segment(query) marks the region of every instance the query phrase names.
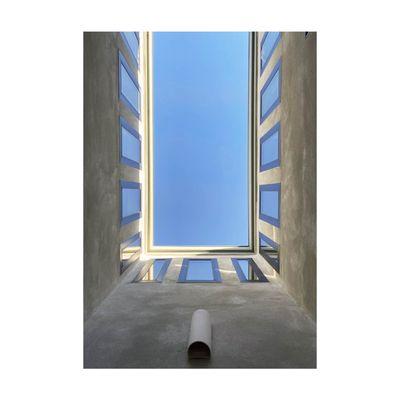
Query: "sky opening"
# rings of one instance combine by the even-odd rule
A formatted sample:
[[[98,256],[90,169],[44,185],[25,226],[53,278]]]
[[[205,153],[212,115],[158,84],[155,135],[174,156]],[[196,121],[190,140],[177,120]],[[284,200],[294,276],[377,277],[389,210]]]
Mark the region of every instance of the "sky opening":
[[[183,33],[153,33],[153,79],[154,175],[153,200],[154,208],[153,229],[155,246],[247,246],[249,217],[248,184],[248,33],[213,33],[209,32]]]

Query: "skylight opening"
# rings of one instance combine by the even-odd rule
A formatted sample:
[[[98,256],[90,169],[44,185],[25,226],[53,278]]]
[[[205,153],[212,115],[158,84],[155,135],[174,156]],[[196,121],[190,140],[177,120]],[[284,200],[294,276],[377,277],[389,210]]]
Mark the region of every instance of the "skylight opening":
[[[152,190],[150,247],[248,247],[250,243],[249,227],[250,209],[249,173],[250,169],[249,126],[249,67],[250,63],[249,34],[244,32],[217,33],[207,32],[159,32],[152,35],[152,136]]]

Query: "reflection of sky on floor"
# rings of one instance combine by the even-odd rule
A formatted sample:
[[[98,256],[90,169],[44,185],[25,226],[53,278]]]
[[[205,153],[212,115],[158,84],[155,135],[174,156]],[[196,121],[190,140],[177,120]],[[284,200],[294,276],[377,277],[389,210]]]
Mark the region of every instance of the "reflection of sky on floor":
[[[190,260],[189,262],[187,275],[186,280],[214,280],[212,266],[212,262],[209,260]]]
[[[203,246],[232,245],[248,245],[248,36],[247,32],[162,32],[153,34],[154,176],[154,245],[169,245],[174,246],[195,245]]]

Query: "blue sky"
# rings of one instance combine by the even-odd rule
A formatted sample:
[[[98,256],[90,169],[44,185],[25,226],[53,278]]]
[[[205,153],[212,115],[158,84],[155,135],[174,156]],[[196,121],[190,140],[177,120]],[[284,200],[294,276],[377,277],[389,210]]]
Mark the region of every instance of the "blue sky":
[[[154,161],[154,245],[189,246],[248,245],[248,135],[248,33],[162,33],[153,34]]]

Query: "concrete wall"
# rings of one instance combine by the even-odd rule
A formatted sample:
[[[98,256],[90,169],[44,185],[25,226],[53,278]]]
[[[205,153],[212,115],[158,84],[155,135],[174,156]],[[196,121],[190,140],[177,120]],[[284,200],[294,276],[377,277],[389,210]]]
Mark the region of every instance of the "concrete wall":
[[[314,319],[316,318],[316,33],[310,32],[306,37],[304,32],[292,33],[283,32],[280,40],[258,82],[258,94],[280,58],[282,63],[282,70],[281,102],[259,127],[258,138],[262,136],[280,120],[281,126],[281,165],[258,174],[258,184],[281,183],[281,204],[280,229],[262,220],[258,220],[258,230],[280,245],[280,268],[278,276],[298,303],[305,308]],[[260,44],[264,33],[259,33],[258,38]],[[260,106],[260,99],[258,99],[258,110]]]
[[[125,106],[119,102],[118,81],[118,51],[122,51],[132,70],[137,73],[119,33],[84,33],[84,306],[85,320],[89,317],[93,311],[117,284],[120,280],[120,243],[139,230],[139,221],[134,221],[120,228],[120,213],[119,180],[139,181],[139,171],[135,169],[119,163],[119,115],[123,115],[133,127],[139,130],[139,122]]]
[[[300,304],[316,319],[316,32],[310,32],[306,37],[303,31],[296,33],[283,33],[282,38],[282,112],[281,121],[283,133],[282,138],[282,156],[281,167],[282,171],[281,216],[281,255],[282,269],[281,276],[290,292]]]

